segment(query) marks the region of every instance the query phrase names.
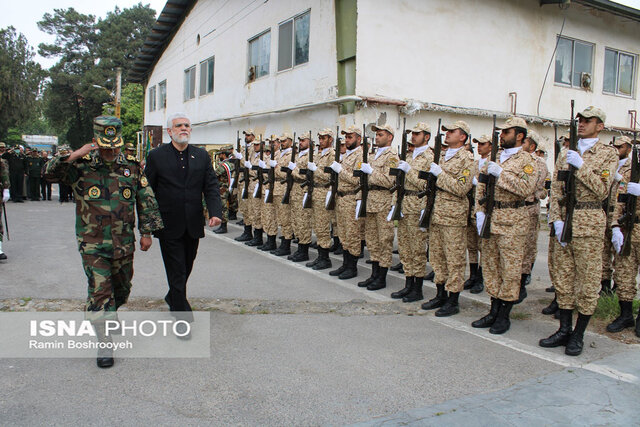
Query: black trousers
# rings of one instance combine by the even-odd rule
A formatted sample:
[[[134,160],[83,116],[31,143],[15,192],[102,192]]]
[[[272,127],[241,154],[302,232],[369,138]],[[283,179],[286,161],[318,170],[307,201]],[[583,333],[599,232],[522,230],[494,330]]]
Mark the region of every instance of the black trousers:
[[[52,186],[51,182],[48,182],[45,178],[41,178],[41,184],[40,182],[42,200],[51,200],[51,194]]]
[[[175,239],[160,239],[160,246],[164,264],[169,287],[165,300],[169,306],[171,311],[184,312],[179,316],[182,320],[193,321],[193,315],[190,313],[185,313],[193,311],[187,299],[186,292],[187,281],[192,270],[194,260],[195,260],[199,243],[199,239],[190,237],[186,232],[181,238]]]
[[[16,173],[15,172],[10,174],[10,193],[12,201],[19,201],[23,200],[23,193],[24,173],[20,172]]]

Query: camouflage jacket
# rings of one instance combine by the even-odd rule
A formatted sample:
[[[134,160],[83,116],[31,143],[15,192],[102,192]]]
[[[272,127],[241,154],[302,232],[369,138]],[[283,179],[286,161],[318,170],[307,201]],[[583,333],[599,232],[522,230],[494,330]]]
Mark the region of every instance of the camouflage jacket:
[[[135,247],[135,239],[134,230],[135,220],[134,209],[138,212],[138,227],[141,233],[149,233],[164,228],[157,202],[144,174],[137,163],[128,162],[123,154],[118,155],[113,164],[109,165],[103,162],[96,152],[70,163],[66,162],[68,155],[54,157],[47,165],[46,174],[72,187],[76,203],[76,233],[80,254],[90,254],[110,258],[117,259],[133,254]]]
[[[469,210],[469,201],[467,196],[473,185],[473,177],[475,174],[475,164],[473,156],[469,151],[464,148],[460,148],[448,161],[444,152],[439,162],[443,172],[437,176],[436,183],[437,190],[432,217],[431,224],[463,227],[467,226],[467,218]]]

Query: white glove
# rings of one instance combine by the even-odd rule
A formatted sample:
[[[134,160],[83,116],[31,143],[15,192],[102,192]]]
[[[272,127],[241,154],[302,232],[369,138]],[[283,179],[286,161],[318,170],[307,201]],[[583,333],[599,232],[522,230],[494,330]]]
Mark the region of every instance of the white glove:
[[[617,172],[616,173],[614,178],[616,182],[618,182],[622,181],[623,178],[622,175]]]
[[[250,163],[252,162],[246,161],[244,163],[245,168],[250,169],[251,169],[253,165]]]
[[[472,180],[472,184],[473,186],[477,186],[478,184],[477,178],[474,176]]]
[[[8,189],[4,189],[3,191],[2,202],[5,203],[10,199],[10,193]]]
[[[234,151],[233,154],[234,158],[239,159],[237,160],[242,160],[243,157],[242,154],[236,151]]]
[[[632,195],[636,196],[640,196],[640,184],[632,182],[629,182],[627,185],[627,192]]]
[[[398,165],[398,169],[402,170],[406,175],[411,168],[411,166],[405,161],[403,161],[401,160]]]
[[[623,245],[624,237],[619,227],[616,227],[612,229],[612,236],[611,241],[617,253],[619,254]]]
[[[567,153],[567,163],[572,166],[573,166],[577,169],[581,168],[583,164],[583,160],[578,152],[572,150],[568,150]]]
[[[315,172],[317,169],[317,165],[313,162],[308,162],[307,167],[307,169],[313,172]]]
[[[362,172],[368,175],[370,175],[373,171],[372,167],[367,163],[362,163],[360,169]]]
[[[338,162],[334,161],[330,166],[330,167],[334,172],[339,174],[342,170],[342,167]]]
[[[267,169],[267,167],[266,163],[262,160],[260,160],[258,164],[259,168],[263,169]]]
[[[442,174],[442,168],[437,164],[433,162],[430,165],[429,173],[437,177],[441,172]]]
[[[567,246],[565,245],[567,244],[560,241],[564,226],[564,221],[560,220],[556,220],[558,221],[554,221],[553,225],[555,230],[556,237],[561,246],[563,247]]]
[[[269,165],[272,169],[273,168],[277,167],[277,161],[275,160],[271,160],[269,161]]]
[[[476,212],[476,222],[478,235],[480,235],[485,219],[485,213],[480,211]]]
[[[494,176],[495,177],[499,177],[503,170],[498,164],[492,161],[491,160],[488,164],[488,173]]]
[[[293,171],[296,167],[296,164],[292,162],[289,162],[288,166],[287,166],[289,170]]]

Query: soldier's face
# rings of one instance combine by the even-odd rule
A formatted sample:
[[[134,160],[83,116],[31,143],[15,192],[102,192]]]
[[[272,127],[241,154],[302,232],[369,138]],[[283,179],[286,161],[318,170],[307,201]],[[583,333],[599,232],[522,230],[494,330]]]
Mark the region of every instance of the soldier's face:
[[[333,142],[333,138],[331,136],[327,135],[320,135],[318,136],[319,142],[319,148],[322,149],[328,148],[330,147],[332,142]]]
[[[535,142],[533,142],[530,138],[526,138],[522,145],[522,149],[527,152],[532,153],[536,150],[537,146]]]
[[[466,140],[466,135],[461,129],[457,128],[455,129],[446,131],[445,140],[445,144],[450,148],[458,148],[462,146]]]
[[[282,149],[287,149],[291,147],[293,142],[293,140],[289,138],[288,138],[283,141],[280,141],[281,150]]]
[[[191,124],[189,119],[184,118],[172,119],[173,124],[171,128],[167,130],[172,140],[178,144],[186,144],[190,141],[191,128]]]
[[[120,148],[99,148],[99,154],[102,159],[108,162],[113,162],[116,158],[117,156],[120,152]]]
[[[578,138],[596,138],[600,132],[604,129],[604,124],[595,117],[587,118],[580,116],[578,118]]]
[[[625,143],[620,146],[616,147],[618,151],[619,160],[621,160],[628,157],[631,151],[631,146],[629,146],[629,145]]]
[[[501,130],[500,139],[500,146],[505,149],[512,148],[516,146],[516,133],[515,128],[510,128]]]
[[[358,147],[359,143],[360,145],[361,137],[356,133],[346,133],[344,138],[345,142],[346,149],[352,150]]]
[[[423,145],[427,144],[430,139],[431,135],[432,134],[428,133],[420,131],[421,132],[412,132],[411,135],[411,144],[412,144],[417,147],[423,146]]]
[[[340,152],[341,154],[345,154],[347,149],[346,150],[346,146],[344,142],[342,144],[341,142],[340,148]]]
[[[389,132],[385,130],[380,130],[376,131],[375,143],[377,147],[386,147],[390,145],[393,139],[393,135]]]
[[[309,148],[310,139],[306,138],[299,140],[299,149],[301,150],[305,150],[308,148]]]
[[[254,135],[248,134],[246,135],[245,136],[245,143],[250,143],[254,141],[255,137]]]
[[[478,154],[482,156],[483,157],[487,155],[491,152],[491,144],[488,142],[478,142],[477,144],[477,148]]]

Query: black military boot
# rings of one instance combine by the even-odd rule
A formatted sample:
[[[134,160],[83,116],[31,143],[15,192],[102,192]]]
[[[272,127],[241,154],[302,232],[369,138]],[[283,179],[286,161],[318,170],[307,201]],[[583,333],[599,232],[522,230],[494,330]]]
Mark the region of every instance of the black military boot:
[[[423,299],[423,292],[422,290],[424,277],[415,277],[413,286],[409,293],[402,298],[402,301],[406,303],[412,302],[419,301]]]
[[[357,283],[358,287],[367,287],[372,283],[373,283],[377,276],[379,272],[379,262],[375,261],[373,262],[372,263],[372,272],[370,277],[363,281]]]
[[[245,242],[245,245],[252,246],[261,246],[263,243],[263,229],[255,229],[254,232],[254,237],[251,241]]]
[[[476,278],[475,282],[473,286],[470,290],[470,293],[474,294],[478,294],[482,292],[484,289],[484,283],[482,271],[482,267],[480,266],[479,266],[476,274]]]
[[[560,326],[558,330],[553,334],[547,338],[539,340],[539,346],[547,348],[552,348],[566,345],[572,332],[572,310],[568,309],[559,309],[560,315],[559,322],[560,320]]]
[[[320,248],[318,248],[318,256],[313,260],[305,264],[305,266],[310,268],[316,265],[319,261],[321,257],[320,250]]]
[[[392,271],[399,271],[404,268],[402,262],[399,263],[395,265],[392,265],[389,269]]]
[[[390,297],[394,299],[398,299],[402,298],[408,294],[409,294],[414,285],[414,277],[405,277],[405,287],[399,291],[391,293]]]
[[[114,365],[113,350],[112,348],[99,348],[97,353],[97,357],[96,362],[98,367],[103,368],[108,368]],[[94,323],[96,334],[97,340],[101,343],[111,343],[112,339],[111,335],[106,335],[104,322]]]
[[[555,314],[559,309],[559,308],[556,297],[554,297],[553,301],[546,307],[542,310],[542,314],[549,315]]]
[[[421,307],[424,310],[429,310],[439,308],[445,304],[447,300],[447,293],[445,290],[445,284],[436,284],[437,292],[436,296],[432,299],[427,302],[422,304]]]
[[[494,323],[497,317],[500,306],[502,301],[496,298],[491,297],[491,305],[489,313],[483,317],[475,321],[470,325],[475,328],[486,328],[491,327]]]
[[[552,286],[545,288],[545,291],[550,293],[554,293],[555,292],[555,288],[552,284]]]
[[[612,283],[611,279],[605,279],[601,280],[601,287],[600,294],[607,293],[612,293],[612,289],[611,285]]]
[[[332,263],[329,257],[329,250],[321,247],[318,247],[319,257],[316,264],[311,268],[314,270],[323,270],[332,267]]]
[[[386,287],[386,278],[388,271],[388,267],[379,267],[379,271],[378,274],[372,283],[370,283],[367,287],[368,290],[373,291],[382,289]]]
[[[216,234],[225,234],[228,232],[227,227],[227,222],[222,222],[218,229],[217,229],[213,232]]]
[[[311,244],[298,244],[298,250],[293,256],[290,261],[296,262],[305,261],[309,260],[308,250],[310,245]]]
[[[566,345],[565,354],[572,356],[577,356],[581,354],[583,349],[583,345],[584,333],[590,320],[591,315],[585,315],[579,312],[575,327],[573,331],[570,336]]]
[[[237,213],[238,212],[229,210],[229,218],[228,218],[230,221],[235,220],[237,220]]]
[[[508,331],[510,327],[510,320],[509,315],[514,303],[513,301],[503,301],[499,308],[497,317],[493,324],[490,328],[489,332],[493,334],[502,334]]]
[[[439,309],[435,313],[435,317],[446,317],[454,315],[459,313],[459,306],[458,302],[459,292],[449,292],[449,296],[445,304]]]
[[[358,257],[351,254],[345,250],[345,252],[347,255],[347,268],[339,275],[339,279],[344,280],[352,278],[357,276],[357,265]]]
[[[635,326],[635,323],[632,311],[632,301],[619,301],[619,305],[621,310],[620,316],[607,326],[606,329],[609,332],[615,333],[620,332],[626,328],[633,327]]]
[[[464,286],[464,290],[470,290],[475,284],[477,277],[478,264],[476,263],[471,263],[469,264],[470,268],[470,277],[465,281]]]
[[[245,225],[244,223],[244,219],[241,219],[235,223],[238,225],[244,226]]]
[[[524,285],[527,286],[530,284],[531,280],[531,273],[530,273],[522,275],[524,276]]]
[[[334,235],[333,239],[333,243],[331,247],[329,248],[329,252],[333,252],[337,250],[340,245],[340,241],[338,237]]]
[[[276,240],[277,235],[268,235],[267,237],[267,241],[260,249],[263,251],[272,251],[277,249]]]
[[[249,241],[253,239],[252,231],[252,227],[250,225],[246,225],[245,224],[243,233],[239,236],[234,239],[235,240],[241,242]]]
[[[277,256],[290,255],[291,251],[291,239],[283,239],[279,247],[275,250],[271,252],[272,254]]]
[[[431,272],[427,274],[424,278],[424,280],[433,281],[435,277],[435,272],[433,269]]]
[[[361,259],[362,258],[364,257],[364,249],[366,245],[366,241],[365,240],[361,240],[361,249],[360,254],[357,258]]]
[[[526,284],[526,279],[527,275],[525,274],[521,274],[521,278],[519,295],[518,299],[513,303],[515,304],[519,304],[527,297]]]
[[[342,255],[344,252],[343,246],[341,242],[339,242],[338,247],[335,249],[334,254],[337,255]]]
[[[348,259],[347,252],[343,252],[343,263],[338,269],[330,271],[329,274],[332,276],[338,276],[344,272],[347,268]]]
[[[640,311],[636,319],[635,333],[637,337],[640,337]]]

